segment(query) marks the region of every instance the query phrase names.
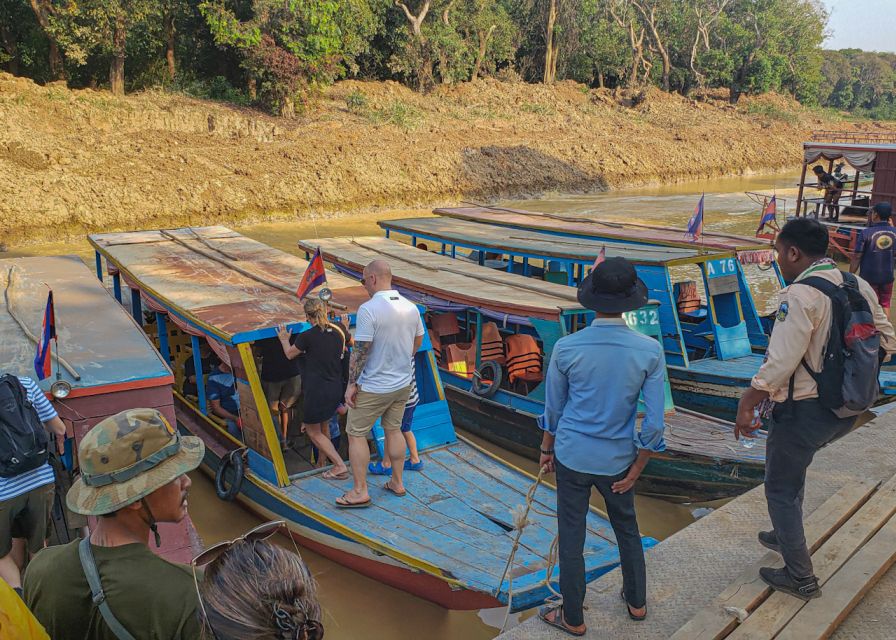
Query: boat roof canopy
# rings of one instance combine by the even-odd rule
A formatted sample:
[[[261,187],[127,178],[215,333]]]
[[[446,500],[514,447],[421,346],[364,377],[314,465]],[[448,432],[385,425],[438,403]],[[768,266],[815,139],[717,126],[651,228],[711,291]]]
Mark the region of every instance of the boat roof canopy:
[[[275,336],[277,325],[284,324],[300,328],[306,322],[302,302],[295,296],[295,291],[308,265],[307,261],[244,236],[223,226],[211,226],[166,230],[97,234],[88,236],[90,243],[120,271],[126,282],[138,288],[151,299],[201,330],[223,341],[237,343]],[[365,290],[358,282],[334,273],[327,273],[327,285],[333,292],[332,301],[352,314],[367,297]]]
[[[693,249],[629,243],[609,243],[585,237],[574,237],[560,238],[542,232],[516,229],[509,232],[504,228],[458,219],[442,217],[422,217],[380,221],[379,226],[387,230],[414,236],[432,238],[452,244],[459,243],[491,251],[543,256],[549,259],[571,260],[593,262],[604,249],[606,257],[624,257],[637,264],[658,265],[682,264],[723,257],[723,253],[706,256]],[[733,257],[735,253],[729,252],[729,257]]]
[[[405,287],[450,302],[495,310],[508,314],[554,320],[562,314],[587,312],[577,301],[575,290],[567,286],[531,279],[426,251],[383,237],[374,236],[353,238],[331,238],[300,241],[298,245],[310,253],[319,247],[324,259],[354,272],[359,272],[374,259],[382,259],[390,264],[395,285],[399,288]]]
[[[46,392],[55,380],[56,346],[62,359],[61,378],[72,385],[71,397],[104,393],[103,388],[115,385],[116,390],[172,384],[172,373],[142,330],[102,285],[93,272],[77,256],[54,256],[5,259],[0,261],[0,285],[4,292],[0,314],[0,372],[28,376],[37,380],[33,362],[37,345],[26,333],[19,322],[35,337],[40,337],[49,288],[53,289],[57,339],[53,352],[53,375],[39,384]],[[70,366],[76,375],[72,375],[65,365]]]
[[[686,248],[705,254],[734,251],[770,250],[770,243],[753,237],[705,231],[697,243],[685,238],[683,229],[674,227],[618,221],[606,221],[584,216],[571,216],[505,208],[472,206],[474,207],[437,208],[432,211],[437,215],[476,222],[534,230],[563,235],[575,235],[593,238],[613,238],[636,244],[647,244]]]
[[[830,161],[842,159],[854,168],[863,171],[868,171],[872,169],[878,153],[896,154],[896,143],[847,143],[810,141],[803,143],[804,164],[810,164],[823,159]]]

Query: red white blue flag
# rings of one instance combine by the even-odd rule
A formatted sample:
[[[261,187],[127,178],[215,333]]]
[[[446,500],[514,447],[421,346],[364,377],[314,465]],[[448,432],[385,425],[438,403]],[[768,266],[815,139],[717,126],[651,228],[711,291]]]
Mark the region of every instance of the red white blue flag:
[[[595,260],[592,267],[592,270],[595,269],[602,263],[606,260],[606,249],[605,245],[602,247]]]
[[[297,297],[301,300],[306,297],[315,288],[326,282],[326,275],[324,266],[319,247],[318,247],[303,275],[296,292]]]
[[[694,242],[700,239],[703,231],[704,205],[705,194],[700,196],[701,197],[693,214],[688,223],[687,229],[684,237]]]
[[[762,213],[759,225],[755,235],[759,235],[767,225],[777,230],[776,213],[776,197],[774,194],[773,197],[769,200]]]
[[[56,340],[55,316],[52,290],[48,293],[48,298],[43,318],[42,329],[40,339],[34,361],[34,366],[38,379],[41,380],[48,378],[51,374],[52,370],[51,355],[51,340]]]

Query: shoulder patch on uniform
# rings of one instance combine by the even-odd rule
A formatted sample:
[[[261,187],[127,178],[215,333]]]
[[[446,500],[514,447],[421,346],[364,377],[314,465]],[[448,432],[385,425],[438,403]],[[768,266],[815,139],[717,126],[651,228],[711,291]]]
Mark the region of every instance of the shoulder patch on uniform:
[[[779,307],[776,316],[776,322],[783,322],[786,318],[789,310],[789,306],[787,302],[782,302]]]

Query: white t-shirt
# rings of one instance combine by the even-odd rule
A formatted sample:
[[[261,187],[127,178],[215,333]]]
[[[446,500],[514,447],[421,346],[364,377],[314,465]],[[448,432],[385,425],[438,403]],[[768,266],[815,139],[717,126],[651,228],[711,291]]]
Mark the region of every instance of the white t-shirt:
[[[410,385],[413,374],[412,359],[415,338],[425,333],[418,307],[394,290],[376,292],[370,300],[358,308],[354,341],[371,343],[369,356],[358,381],[359,386],[365,391],[376,393],[388,393]]]

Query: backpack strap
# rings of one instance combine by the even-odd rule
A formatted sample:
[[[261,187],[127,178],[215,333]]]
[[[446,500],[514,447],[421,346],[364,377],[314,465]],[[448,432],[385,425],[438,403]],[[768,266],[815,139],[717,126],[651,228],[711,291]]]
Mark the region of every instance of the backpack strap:
[[[109,606],[102,588],[101,581],[92,551],[89,536],[80,541],[78,551],[81,565],[91,591],[93,604],[97,606],[105,622],[118,640],[136,640],[114,615]]]

